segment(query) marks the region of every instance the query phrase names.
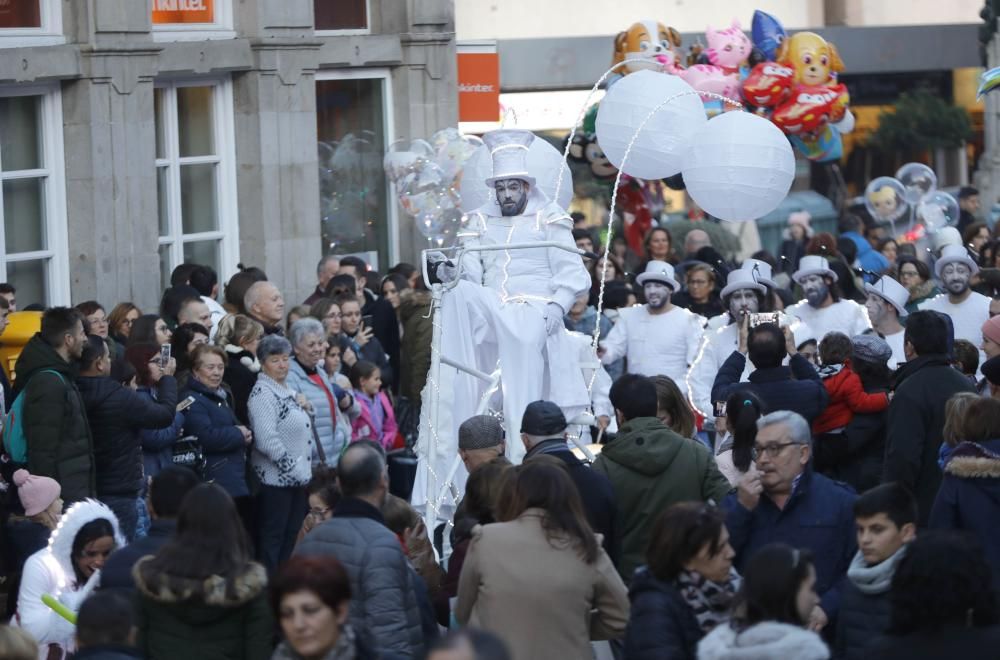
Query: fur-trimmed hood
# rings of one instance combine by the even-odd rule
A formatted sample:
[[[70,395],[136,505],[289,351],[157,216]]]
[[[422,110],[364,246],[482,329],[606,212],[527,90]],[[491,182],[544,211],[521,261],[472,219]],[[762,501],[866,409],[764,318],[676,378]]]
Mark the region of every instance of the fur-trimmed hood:
[[[97,500],[87,499],[74,504],[62,515],[59,525],[50,535],[48,547],[48,551],[57,562],[64,573],[70,586],[75,582],[75,574],[72,557],[72,547],[75,539],[80,530],[88,523],[101,518],[107,519],[111,523],[117,549],[126,546],[125,540],[120,531],[119,524],[117,518],[110,508]]]
[[[944,468],[945,473],[963,479],[1000,479],[1000,440],[992,440],[983,443],[965,442],[960,443],[954,450]]]
[[[830,651],[817,634],[802,628],[783,623],[771,622],[763,622],[738,632],[729,625],[724,624],[717,627],[698,644],[698,660],[827,660],[830,656]]]
[[[133,569],[133,577],[140,593],[154,601],[168,605],[192,604],[219,607],[237,607],[243,605],[257,597],[267,586],[267,573],[263,566],[255,562],[249,563],[241,574],[231,578],[214,575],[202,580],[182,577],[153,572],[149,564],[153,557],[147,556],[137,562]]]

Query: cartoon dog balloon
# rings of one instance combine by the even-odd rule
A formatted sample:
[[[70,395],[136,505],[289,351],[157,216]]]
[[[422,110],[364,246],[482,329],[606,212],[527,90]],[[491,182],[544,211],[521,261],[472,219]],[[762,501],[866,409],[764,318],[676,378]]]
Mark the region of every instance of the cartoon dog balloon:
[[[802,32],[780,40],[776,52],[776,61],[757,64],[742,84],[743,95],[751,104],[772,109],[770,117],[772,122],[785,132],[796,147],[812,161],[828,161],[838,159],[842,153],[841,132],[848,132],[853,125],[853,119],[848,113],[849,96],[846,86],[838,82],[836,75],[844,70],[843,62],[835,46],[813,32]]]
[[[680,54],[678,50],[681,44],[680,34],[673,28],[652,20],[643,20],[633,24],[626,30],[619,33],[615,38],[612,66],[625,61],[624,66],[618,68],[614,71],[621,76],[644,69],[649,69],[674,73],[680,70]]]

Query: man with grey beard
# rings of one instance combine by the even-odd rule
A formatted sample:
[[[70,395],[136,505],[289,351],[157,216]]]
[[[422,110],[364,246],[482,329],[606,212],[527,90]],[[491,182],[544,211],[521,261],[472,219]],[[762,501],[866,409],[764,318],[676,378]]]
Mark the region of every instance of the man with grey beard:
[[[627,372],[648,376],[666,375],[682,386],[689,366],[694,360],[703,338],[704,318],[687,310],[673,305],[669,298],[680,289],[671,264],[660,261],[650,261],[636,280],[643,289],[647,305],[621,309],[619,319],[605,341],[601,342],[599,354],[603,364],[607,365],[622,357],[627,357]]]
[[[838,277],[834,271],[830,269],[826,259],[822,256],[810,255],[801,259],[799,268],[791,278],[802,287],[805,298],[784,311],[789,314],[798,318],[807,324],[812,330],[819,342],[828,332],[835,331],[841,332],[850,337],[862,334],[872,326],[864,307],[853,301],[840,299],[839,289],[836,285]]]
[[[920,304],[918,309],[936,311],[946,314],[951,318],[954,330],[954,339],[965,339],[980,347],[980,364],[984,363],[987,358],[981,347],[983,343],[982,326],[990,317],[990,298],[971,290],[969,281],[979,270],[974,260],[970,258],[965,248],[959,245],[946,245],[942,250],[941,255],[934,265],[936,275],[943,285],[944,292],[935,297]]]

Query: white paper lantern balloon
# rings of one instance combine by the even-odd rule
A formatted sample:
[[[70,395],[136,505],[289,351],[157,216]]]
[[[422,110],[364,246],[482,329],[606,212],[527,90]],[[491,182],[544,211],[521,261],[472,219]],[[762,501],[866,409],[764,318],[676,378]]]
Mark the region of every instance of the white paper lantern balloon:
[[[746,112],[730,111],[712,118],[693,137],[684,161],[683,178],[688,192],[696,203],[707,213],[724,220],[735,221],[747,221],[756,219],[774,210],[787,195],[795,174],[795,157],[787,138],[773,123],[761,117]]]
[[[693,134],[707,122],[703,103],[697,93],[678,96],[655,112],[643,126],[626,159],[625,154],[629,143],[642,123],[656,107],[676,95],[694,91],[692,87],[676,76],[648,70],[643,70],[631,74],[616,82],[601,101],[596,120],[597,142],[610,162],[629,176],[644,179],[662,179],[681,172],[683,157]]]
[[[537,186],[550,200],[554,200],[554,193],[560,169],[564,171],[558,199],[555,200],[563,210],[569,208],[573,195],[573,181],[569,168],[564,164],[562,154],[547,141],[536,136],[529,146],[527,158],[527,167],[529,174],[535,178]],[[462,169],[460,188],[460,208],[467,213],[471,212],[495,201],[495,193],[484,181],[493,175],[492,159],[488,149],[484,144],[466,161]]]

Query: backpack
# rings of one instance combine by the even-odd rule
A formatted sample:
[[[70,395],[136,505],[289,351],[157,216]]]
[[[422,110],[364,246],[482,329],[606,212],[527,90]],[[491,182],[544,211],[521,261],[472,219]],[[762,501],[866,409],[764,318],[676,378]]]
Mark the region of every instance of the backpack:
[[[31,381],[37,373],[51,373],[56,375],[65,386],[66,382],[60,372],[50,369],[43,369],[32,376],[25,385],[24,389],[16,396],[9,411],[4,418],[4,425],[2,431],[2,438],[3,452],[10,461],[16,464],[27,464],[27,441],[23,429],[22,423],[25,395]]]

